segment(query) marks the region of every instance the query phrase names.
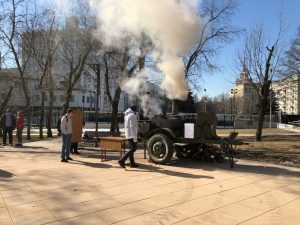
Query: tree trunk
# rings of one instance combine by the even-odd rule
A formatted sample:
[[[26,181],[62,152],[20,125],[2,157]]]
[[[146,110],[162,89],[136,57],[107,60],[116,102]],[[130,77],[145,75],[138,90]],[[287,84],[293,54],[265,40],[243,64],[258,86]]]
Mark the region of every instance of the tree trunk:
[[[67,113],[68,107],[69,109],[70,102],[72,98],[72,88],[69,87],[66,92],[66,98],[65,102],[63,106],[63,114]]]
[[[112,105],[112,119],[111,124],[110,131],[112,134],[113,135],[117,135],[119,133],[118,118],[117,119],[118,113],[118,102],[116,102],[114,101]]]
[[[31,140],[31,134],[32,118],[32,114],[33,116],[32,110],[32,106],[31,108],[30,104],[27,104],[26,108],[27,112],[27,140]]]
[[[40,113],[39,129],[39,138],[42,139],[43,139],[43,133],[44,117],[44,109],[45,93],[43,90],[42,92],[41,106]]]
[[[262,133],[263,125],[266,109],[266,103],[264,103],[268,101],[264,100],[266,99],[262,100],[260,104],[261,104],[261,105],[258,115],[258,120],[256,132],[256,141],[261,141],[262,139]]]
[[[12,93],[13,87],[14,86],[11,86],[8,92],[8,94],[7,94],[5,99],[1,105],[0,110],[1,115],[3,114],[6,107],[10,99]]]
[[[53,109],[53,101],[54,95],[52,90],[51,90],[47,93],[49,93],[49,103],[48,107],[47,120],[47,136],[48,138],[52,138],[53,136],[51,128],[52,123]]]
[[[118,135],[119,133],[118,115],[118,108],[121,92],[121,90],[119,86],[118,86],[115,92],[115,94],[114,98],[112,102],[112,118],[110,132],[115,135]]]

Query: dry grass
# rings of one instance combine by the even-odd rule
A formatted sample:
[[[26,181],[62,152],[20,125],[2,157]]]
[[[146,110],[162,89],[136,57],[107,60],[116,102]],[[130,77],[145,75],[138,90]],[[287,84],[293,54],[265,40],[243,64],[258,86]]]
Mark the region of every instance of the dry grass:
[[[272,129],[267,128],[265,129],[263,129],[262,133],[265,134],[285,134],[292,133],[294,134],[295,132],[287,130],[275,128],[270,128]],[[240,134],[248,134],[255,135],[256,131],[256,129],[236,129],[235,131],[239,133]],[[233,131],[233,129],[217,129],[217,134],[220,135],[226,135]]]
[[[264,137],[262,141],[258,142],[255,141],[255,137],[238,137],[245,142],[249,143],[249,145],[245,145],[239,146],[236,150],[238,158],[244,158],[261,161],[265,161],[275,163],[300,167],[300,135],[272,135]]]

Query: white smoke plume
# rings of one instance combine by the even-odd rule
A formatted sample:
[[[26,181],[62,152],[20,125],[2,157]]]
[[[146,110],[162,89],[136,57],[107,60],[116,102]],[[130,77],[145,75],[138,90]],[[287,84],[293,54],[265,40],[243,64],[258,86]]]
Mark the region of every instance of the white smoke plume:
[[[152,97],[150,93],[149,92],[149,96],[148,94],[144,94],[141,98],[141,108],[143,109],[142,113],[144,118],[148,118],[150,119],[154,117],[156,115],[158,115],[162,113],[161,106],[162,106],[162,102],[158,101],[158,99]]]
[[[175,99],[185,99],[189,90],[188,85],[185,79],[185,69],[182,56],[196,43],[201,27],[201,22],[197,13],[197,8],[198,0],[89,0],[91,7],[96,13],[99,26],[99,37],[108,47],[120,47],[124,39],[129,36],[139,40],[144,33],[151,41],[155,47],[152,56],[157,60],[161,62],[157,65],[164,75],[161,86],[166,92],[168,98]]]
[[[136,98],[140,100],[139,107],[143,110],[138,113],[142,113],[144,118],[145,117],[146,117],[150,119],[154,117],[156,115],[158,115],[162,113],[161,107],[163,103],[158,99],[151,96],[151,92],[147,89],[146,80],[146,79],[139,77],[134,77],[123,81],[121,84],[121,88],[126,92],[127,92],[132,99],[129,100],[133,101],[135,97]]]

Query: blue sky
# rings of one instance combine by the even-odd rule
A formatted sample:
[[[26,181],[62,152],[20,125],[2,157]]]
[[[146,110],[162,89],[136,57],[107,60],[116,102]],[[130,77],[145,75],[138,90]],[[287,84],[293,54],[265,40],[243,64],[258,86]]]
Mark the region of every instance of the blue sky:
[[[300,0],[239,0],[239,4],[238,11],[233,18],[233,25],[248,30],[260,23],[264,26],[269,34],[275,36],[278,32],[279,22],[278,18],[281,11],[283,12],[284,18],[287,25],[287,31],[284,38],[287,48],[291,39],[294,38],[297,32],[297,27],[300,26]],[[234,84],[237,75],[234,70],[234,63],[236,50],[240,47],[243,39],[242,36],[224,47],[219,54],[217,62],[219,62],[221,70],[210,74],[209,73],[203,74],[203,80],[202,87],[206,89],[206,92],[209,97],[217,96],[223,93],[229,93]],[[201,94],[204,94],[203,90]]]

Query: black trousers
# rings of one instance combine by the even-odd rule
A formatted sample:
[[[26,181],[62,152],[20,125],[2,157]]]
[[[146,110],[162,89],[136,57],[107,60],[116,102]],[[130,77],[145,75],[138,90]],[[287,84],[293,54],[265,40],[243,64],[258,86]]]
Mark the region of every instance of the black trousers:
[[[129,139],[130,150],[126,153],[125,154],[120,160],[122,163],[126,163],[125,162],[129,157],[130,163],[131,164],[135,164],[134,157],[134,153],[137,149],[137,142],[134,142],[133,139]]]
[[[71,153],[75,153],[78,152],[78,143],[71,142],[70,151]]]
[[[12,134],[13,130],[12,127],[5,127],[3,130],[3,144],[6,145],[7,133],[9,137],[9,144],[13,145],[11,144],[13,144],[13,139]]]

